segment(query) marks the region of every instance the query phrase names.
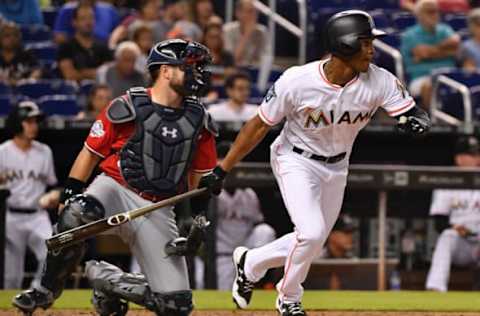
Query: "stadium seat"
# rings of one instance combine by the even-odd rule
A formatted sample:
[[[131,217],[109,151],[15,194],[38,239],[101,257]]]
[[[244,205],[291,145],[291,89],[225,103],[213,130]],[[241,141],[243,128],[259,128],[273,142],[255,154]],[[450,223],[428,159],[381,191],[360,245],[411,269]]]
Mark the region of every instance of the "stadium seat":
[[[5,84],[5,83],[0,81],[0,95],[7,95],[11,93],[11,89],[9,85]]]
[[[54,27],[55,21],[58,11],[56,8],[50,7],[42,10],[43,20],[44,18],[44,23],[51,29],[55,28]]]
[[[57,45],[49,40],[45,42],[40,42],[32,43],[25,45],[25,49],[32,51],[34,55],[38,58],[42,66],[51,67],[52,64],[56,62],[57,52]]]
[[[437,96],[441,110],[459,119],[463,119],[464,117],[463,99],[461,94],[456,90],[443,84],[440,84],[437,92]],[[480,72],[473,72],[460,69],[445,69],[443,70],[439,70],[434,73],[434,78],[441,74],[446,76],[456,81],[465,85],[470,88],[472,99],[473,112],[478,111],[475,106],[478,99],[480,88],[479,89],[480,77]]]
[[[374,10],[369,12],[373,19],[377,28],[385,30],[390,28],[393,26],[389,17],[384,10]]]
[[[38,80],[26,79],[28,80],[23,80],[18,83],[16,89],[16,93],[34,99],[38,99],[46,95],[75,95],[77,92],[77,86],[75,82],[64,80]]]
[[[444,22],[449,25],[456,31],[457,31],[468,28],[466,15],[460,14],[446,14],[443,19]]]
[[[389,33],[385,36],[380,39],[380,40],[384,42],[388,45],[393,47],[399,49],[401,45],[401,33],[396,32],[393,32]]]
[[[470,88],[472,98],[473,114],[475,120],[480,121],[480,85],[478,85]]]
[[[399,4],[399,0],[388,0],[376,1],[368,0],[370,1],[366,1],[366,7],[368,10],[377,9],[385,9],[396,10],[400,9]]]
[[[11,100],[10,95],[1,94],[0,97],[0,116],[6,116],[10,112],[12,104],[11,105]]]
[[[39,106],[46,115],[54,115],[71,116],[76,115],[79,111],[79,109],[76,96],[58,95],[51,95],[40,98],[38,102]]]
[[[416,19],[415,16],[408,12],[400,11],[401,12],[396,12],[392,13],[392,18],[393,24],[396,29],[400,31],[412,26],[416,23]]]
[[[38,24],[34,24],[30,25],[24,24],[25,25],[21,25],[22,40],[24,43],[39,42],[52,41],[53,37],[52,33],[50,29],[47,25]]]

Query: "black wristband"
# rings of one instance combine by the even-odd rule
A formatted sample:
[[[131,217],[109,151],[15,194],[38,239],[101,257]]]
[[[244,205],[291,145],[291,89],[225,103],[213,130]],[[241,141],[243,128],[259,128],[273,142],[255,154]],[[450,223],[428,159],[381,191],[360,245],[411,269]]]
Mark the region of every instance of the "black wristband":
[[[224,170],[219,166],[218,166],[214,168],[213,173],[217,175],[219,178],[223,180],[226,176],[228,173],[228,172]]]
[[[84,188],[86,187],[86,183],[80,180],[73,178],[69,177],[65,182],[64,186],[64,190],[61,193],[59,203],[64,204],[66,200],[75,195],[83,193]]]

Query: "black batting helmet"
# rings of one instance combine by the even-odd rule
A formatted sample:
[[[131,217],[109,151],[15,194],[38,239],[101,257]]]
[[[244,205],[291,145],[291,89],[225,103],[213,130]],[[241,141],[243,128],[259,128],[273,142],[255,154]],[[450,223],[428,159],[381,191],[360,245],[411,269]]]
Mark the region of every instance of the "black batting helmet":
[[[21,123],[28,118],[35,117],[39,119],[43,119],[44,115],[42,111],[39,109],[38,105],[31,101],[22,101],[12,109],[7,118],[6,123],[6,127],[9,132],[14,136],[22,133],[23,129]]]
[[[338,13],[334,15],[327,21],[324,34],[328,51],[334,55],[341,57],[351,57],[361,50],[360,38],[374,38],[386,35],[385,32],[375,28],[375,24],[371,16],[366,12],[359,10],[346,10]]]
[[[480,146],[479,141],[476,137],[472,136],[461,136],[456,140],[454,151],[455,149],[455,154],[468,154],[475,155],[480,153]]]

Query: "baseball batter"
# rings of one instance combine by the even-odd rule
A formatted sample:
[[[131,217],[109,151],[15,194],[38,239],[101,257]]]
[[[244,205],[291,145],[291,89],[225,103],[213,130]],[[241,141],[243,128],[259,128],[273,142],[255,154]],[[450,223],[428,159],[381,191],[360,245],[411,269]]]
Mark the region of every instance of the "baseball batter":
[[[325,35],[331,55],[329,59],[318,61],[288,69],[271,88],[260,107],[256,116],[244,125],[227,156],[213,171],[202,178],[200,183],[209,186],[214,194],[219,192],[227,172],[262,140],[271,127],[286,120],[281,133],[271,146],[271,165],[288,212],[295,227],[295,231],[259,248],[251,249],[240,247],[235,250],[233,258],[237,271],[232,290],[233,298],[239,308],[246,308],[250,301],[254,284],[271,268],[284,266],[284,276],[277,285],[278,295],[276,306],[282,316],[305,315],[301,302],[303,291],[302,285],[307,275],[312,260],[320,254],[324,243],[340,211],[347,177],[348,163],[354,141],[359,131],[365,126],[380,106],[391,116],[399,120],[399,128],[413,134],[421,134],[429,128],[429,116],[417,106],[397,78],[387,71],[371,64],[374,53],[373,40],[385,33],[375,28],[372,18],[365,11],[349,10],[337,14],[327,21]]]
[[[6,223],[5,271],[4,288],[21,288],[24,272],[24,261],[27,247],[29,247],[35,255],[38,262],[38,270],[32,284],[38,283],[42,267],[47,255],[45,241],[52,234],[52,226],[48,213],[39,206],[39,199],[44,194],[47,187],[55,185],[57,181],[54,168],[52,151],[48,146],[35,140],[39,129],[38,121],[43,115],[35,103],[28,101],[19,103],[9,114],[7,120],[7,130],[14,135],[12,139],[8,140],[0,145],[0,182],[6,185],[10,192],[7,202]]]
[[[426,289],[443,292],[447,291],[451,264],[464,265],[478,264],[480,257],[480,190],[453,190],[439,189],[433,191],[430,214],[436,218],[437,229],[441,231],[440,236],[438,237],[426,283]],[[457,166],[462,167],[475,167],[479,165],[478,161],[479,153],[479,142],[474,136],[461,138],[457,141],[455,160]]]
[[[196,187],[203,173],[214,168],[216,161],[214,136],[216,132],[203,105],[199,103],[198,97],[209,84],[209,73],[205,69],[212,60],[207,48],[195,42],[174,39],[158,43],[152,48],[148,60],[148,68],[153,81],[152,89],[138,87],[128,90],[126,95],[116,98],[99,116],[93,125],[83,148],[72,167],[61,199],[65,204],[55,229],[60,232],[127,210],[138,208]],[[185,259],[181,256],[167,256],[163,246],[171,240],[179,237],[172,207],[165,207],[119,227],[115,232],[128,243],[140,265],[143,275],[125,273],[116,266],[103,262],[91,261],[87,262],[85,271],[94,289],[92,302],[98,314],[122,316],[127,313],[129,300],[163,316],[188,316],[193,308]],[[48,308],[61,293],[67,279],[81,259],[86,246],[82,243],[54,252],[49,252],[40,286],[18,294],[13,301],[14,306],[27,313],[33,312],[37,307]],[[99,161],[103,173],[95,178],[88,188],[81,194],[90,175]],[[191,205],[196,214],[205,210],[207,200],[202,196]]]

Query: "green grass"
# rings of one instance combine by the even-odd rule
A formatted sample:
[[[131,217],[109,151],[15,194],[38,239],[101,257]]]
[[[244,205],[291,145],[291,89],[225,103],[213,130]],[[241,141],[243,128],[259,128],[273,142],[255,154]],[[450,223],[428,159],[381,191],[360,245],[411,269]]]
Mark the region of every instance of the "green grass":
[[[401,291],[397,292],[333,291],[306,291],[303,301],[305,308],[312,310],[353,310],[428,311],[480,311],[480,296],[478,292],[453,292],[445,293]],[[236,308],[231,301],[230,292],[212,291],[195,291],[194,296],[196,308],[205,310],[214,309],[226,310]],[[87,290],[66,290],[54,307],[60,309],[91,309],[90,300],[91,291]],[[273,310],[276,295],[275,291],[255,291],[250,309],[265,310]],[[0,291],[0,309],[11,309],[11,299],[17,291]]]

